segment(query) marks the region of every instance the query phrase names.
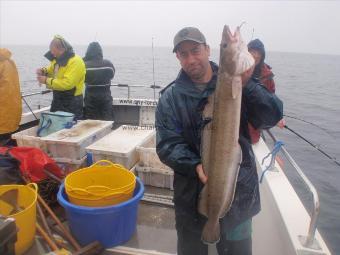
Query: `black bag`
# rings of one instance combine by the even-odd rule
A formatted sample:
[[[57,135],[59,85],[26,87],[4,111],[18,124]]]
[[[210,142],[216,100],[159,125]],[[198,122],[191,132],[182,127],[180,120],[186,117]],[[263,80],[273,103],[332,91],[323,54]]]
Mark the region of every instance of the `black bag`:
[[[22,184],[23,182],[22,178],[21,177],[19,166],[20,162],[14,158],[6,151],[5,153],[0,153],[0,185],[13,184]]]

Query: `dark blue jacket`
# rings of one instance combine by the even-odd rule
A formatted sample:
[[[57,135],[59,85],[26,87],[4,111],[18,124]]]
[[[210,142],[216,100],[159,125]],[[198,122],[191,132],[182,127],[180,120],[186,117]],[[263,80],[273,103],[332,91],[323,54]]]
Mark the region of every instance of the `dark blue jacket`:
[[[156,123],[157,133],[156,149],[160,160],[174,170],[174,198],[176,214],[193,215],[193,219],[202,218],[198,215],[197,208],[198,196],[203,186],[196,173],[196,166],[201,162],[200,149],[202,129],[204,125],[202,118],[202,112],[207,101],[207,97],[215,90],[217,79],[218,66],[211,62],[214,74],[206,89],[201,93],[182,69],[176,80],[165,88],[161,94],[156,111]],[[259,185],[254,155],[250,143],[247,123],[249,122],[256,128],[266,129],[274,126],[283,117],[283,106],[281,101],[276,95],[272,94],[261,85],[255,79],[251,79],[243,89],[239,141],[242,149],[243,157],[238,177],[235,195],[232,205],[223,222],[228,227],[233,227],[258,213],[260,209]]]

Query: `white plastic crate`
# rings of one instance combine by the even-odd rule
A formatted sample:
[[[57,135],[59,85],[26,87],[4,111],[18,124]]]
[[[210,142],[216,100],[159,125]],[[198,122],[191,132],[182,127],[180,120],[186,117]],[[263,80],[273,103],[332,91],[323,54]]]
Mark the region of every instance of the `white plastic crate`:
[[[167,169],[157,168],[147,167],[143,167],[138,165],[135,167],[135,171],[145,185],[148,185],[156,187],[164,188],[168,188],[173,191],[173,183],[174,175],[173,171],[169,168]]]
[[[113,121],[88,120],[84,120],[79,122],[74,126],[70,129],[64,129],[45,137],[41,138],[46,144],[48,154],[55,158],[66,158],[74,160],[81,160],[86,154],[85,148],[106,135],[111,132]]]
[[[82,168],[86,167],[86,161],[87,157],[86,156],[79,160],[74,160],[67,158],[53,158],[61,169],[62,169],[65,176],[70,173],[79,169]]]
[[[92,154],[93,160],[94,162],[105,159],[122,165],[127,169],[131,169],[139,160],[139,155],[135,147],[141,146],[150,142],[150,140],[154,139],[155,133],[155,129],[146,129],[142,127],[136,126],[132,126],[124,125],[113,131],[109,134],[103,138],[96,142],[86,148],[86,152]]]
[[[170,170],[170,168],[161,162],[156,152],[156,149],[153,144],[149,144],[145,147],[140,147],[142,146],[137,147],[137,152],[138,150],[140,160],[139,161],[138,165],[142,167],[146,167],[157,168],[161,169]]]
[[[42,137],[38,137],[37,134],[38,126],[34,126],[34,127],[12,134],[12,139],[15,139],[17,143],[18,146],[22,146],[39,148],[40,149],[46,152],[47,151],[46,144],[41,138]]]

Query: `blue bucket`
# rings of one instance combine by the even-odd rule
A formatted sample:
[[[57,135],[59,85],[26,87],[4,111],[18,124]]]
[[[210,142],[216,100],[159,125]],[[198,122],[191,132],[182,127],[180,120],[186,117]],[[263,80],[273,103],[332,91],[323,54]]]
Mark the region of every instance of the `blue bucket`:
[[[64,207],[68,221],[69,226],[72,233],[82,246],[86,245],[94,241],[98,241],[106,248],[107,248],[122,244],[128,241],[134,233],[136,229],[138,206],[140,200],[144,193],[144,185],[138,177],[136,179],[136,186],[133,197],[127,201],[114,206],[102,207],[87,207],[74,205],[69,202],[65,190],[64,184],[61,185],[57,196],[60,204]]]

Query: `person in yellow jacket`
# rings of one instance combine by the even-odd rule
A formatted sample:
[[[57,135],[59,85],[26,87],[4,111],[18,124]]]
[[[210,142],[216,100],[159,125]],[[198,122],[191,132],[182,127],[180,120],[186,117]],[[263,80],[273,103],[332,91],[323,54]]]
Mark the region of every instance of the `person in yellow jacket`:
[[[22,111],[21,94],[20,89],[19,78],[17,68],[13,60],[11,60],[11,53],[8,49],[0,48],[0,146],[5,145],[10,139],[11,134],[18,129],[21,118]]]
[[[50,49],[45,55],[46,58],[51,61],[50,66],[43,68],[39,68],[37,71],[37,79],[40,84],[46,84],[46,87],[53,90],[53,98],[50,111],[53,112],[58,111],[62,111],[74,113],[77,119],[81,119],[83,114],[83,97],[84,83],[86,71],[85,65],[81,57],[75,54],[71,45],[62,37],[57,35],[53,39],[50,44]]]

